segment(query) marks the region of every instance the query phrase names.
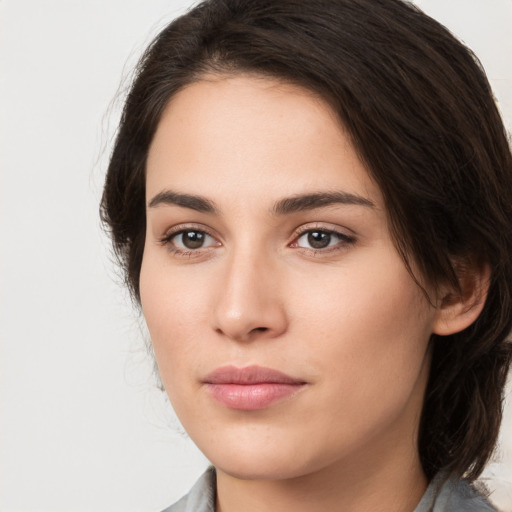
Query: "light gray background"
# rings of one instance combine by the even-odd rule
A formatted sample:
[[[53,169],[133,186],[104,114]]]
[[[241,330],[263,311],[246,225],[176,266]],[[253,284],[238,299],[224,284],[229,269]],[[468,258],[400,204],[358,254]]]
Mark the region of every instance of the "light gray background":
[[[156,512],[184,494],[207,463],[180,431],[163,394],[154,385],[151,359],[144,349],[144,333],[109,258],[108,242],[99,230],[98,207],[104,171],[130,70],[152,35],[191,3],[184,0],[87,0],[0,0],[0,301],[1,354],[0,359],[0,512],[140,512]],[[419,5],[454,31],[480,56],[491,80],[510,131],[512,122],[512,0],[417,0]],[[491,465],[487,471],[496,501],[512,512],[512,402],[507,407],[499,461]]]

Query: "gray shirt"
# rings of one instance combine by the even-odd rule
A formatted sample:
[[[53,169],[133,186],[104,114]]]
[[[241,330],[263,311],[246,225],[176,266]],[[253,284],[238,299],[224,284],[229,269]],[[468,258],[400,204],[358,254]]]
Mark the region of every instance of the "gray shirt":
[[[413,512],[496,512],[495,508],[467,482],[453,478],[447,478],[444,474],[439,474],[433,479],[419,503]],[[176,503],[162,512],[215,512],[216,494],[215,496],[216,480],[215,469],[211,466],[199,479],[188,494]]]

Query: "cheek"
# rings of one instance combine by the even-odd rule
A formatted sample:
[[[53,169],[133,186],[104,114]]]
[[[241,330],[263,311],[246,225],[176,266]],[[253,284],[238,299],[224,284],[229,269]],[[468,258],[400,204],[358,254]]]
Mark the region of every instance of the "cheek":
[[[309,280],[307,286],[300,287],[290,292],[290,299],[298,298],[293,309],[298,310],[297,322],[301,322],[301,318],[308,318],[303,328],[310,328],[317,333],[319,338],[338,340],[337,346],[354,346],[359,353],[389,350],[396,344],[414,345],[416,339],[428,338],[434,311],[428,303],[421,290],[413,280],[397,255],[385,253],[378,261],[361,259],[358,263],[333,270],[328,268],[324,276]]]
[[[433,310],[398,258],[383,259],[379,265],[352,266],[350,270],[333,273],[330,279],[311,281],[308,293],[291,292],[290,296],[298,298],[294,309],[298,312],[296,325],[297,337],[303,341],[303,349],[312,365],[317,371],[318,381],[327,383],[327,377],[332,385],[330,399],[335,403],[351,404],[354,409],[360,408],[362,403],[371,404],[374,412],[389,399],[397,404],[405,400],[415,386],[423,367],[431,331]],[[344,396],[342,401],[336,400],[335,396],[342,391]]]
[[[167,261],[166,254],[160,254],[156,252],[147,251],[144,256],[140,277],[140,288],[142,309],[151,338],[160,375],[169,394],[173,386],[170,379],[174,377],[179,378],[180,371],[185,371],[188,361],[194,359],[194,341],[200,338],[198,325],[203,322],[207,311],[203,306],[205,290],[189,280],[183,278],[183,273],[174,271]]]

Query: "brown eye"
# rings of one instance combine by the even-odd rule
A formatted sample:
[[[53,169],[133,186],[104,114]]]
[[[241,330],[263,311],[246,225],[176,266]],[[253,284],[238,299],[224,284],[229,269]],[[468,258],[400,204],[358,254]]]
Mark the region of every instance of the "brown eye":
[[[296,240],[294,244],[295,247],[317,251],[324,249],[331,249],[340,248],[355,243],[355,238],[336,231],[324,229],[312,229],[303,232]]]
[[[321,249],[329,246],[331,242],[331,233],[319,231],[310,231],[307,235],[308,244],[315,249]]]
[[[176,248],[186,250],[193,250],[202,248],[206,245],[209,246],[216,241],[211,236],[206,233],[202,231],[194,230],[184,230],[174,235],[170,240],[170,241]]]

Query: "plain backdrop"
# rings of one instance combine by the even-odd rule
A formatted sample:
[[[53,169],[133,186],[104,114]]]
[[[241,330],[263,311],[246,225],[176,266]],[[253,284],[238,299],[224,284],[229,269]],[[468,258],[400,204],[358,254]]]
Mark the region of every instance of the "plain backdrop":
[[[191,5],[183,0],[0,0],[0,301],[0,393],[0,512],[157,512],[186,492],[208,463],[182,432],[162,392],[156,387],[151,356],[146,352],[146,335],[138,314],[133,310],[111,258],[108,243],[100,228],[98,208],[105,168],[124,93],[137,58],[160,28]],[[418,0],[418,4],[464,40],[480,56],[492,83],[509,130],[512,125],[512,0]],[[506,510],[512,511],[512,401],[509,397],[498,460],[486,472],[494,499]]]

